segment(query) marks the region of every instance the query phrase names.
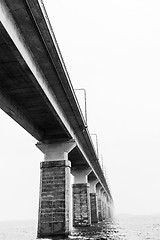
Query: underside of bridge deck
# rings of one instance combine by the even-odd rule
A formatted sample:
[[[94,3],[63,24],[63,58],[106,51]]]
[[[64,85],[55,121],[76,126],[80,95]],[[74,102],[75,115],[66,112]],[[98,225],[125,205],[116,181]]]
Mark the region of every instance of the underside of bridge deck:
[[[112,197],[95,150],[85,121],[80,108],[73,88],[56,40],[44,8],[40,5],[38,0],[15,0],[14,3],[10,0],[0,0],[0,108],[4,111],[36,139],[38,140],[37,146],[44,154],[44,160],[41,165],[40,204],[39,213],[38,236],[41,237],[57,234],[68,234],[69,230],[70,198],[70,171],[74,177],[73,192],[73,202],[74,216],[73,221],[75,225],[88,225],[92,222],[98,222],[97,207],[97,192],[99,203],[99,216],[101,213],[101,206],[104,209],[106,197],[103,194],[107,194],[107,202],[112,201]],[[90,215],[90,201],[93,208]],[[102,216],[106,216],[104,210]]]
[[[8,0],[1,0],[0,3],[0,85],[0,107],[12,118],[28,132],[40,142],[47,144],[58,142],[65,142],[74,139],[76,146],[69,154],[69,158],[73,168],[90,166],[93,171],[93,175],[97,177],[111,197],[110,192],[94,149],[92,141],[79,105],[67,71],[57,43],[47,17],[44,14],[44,10],[37,0],[18,0],[14,1]]]

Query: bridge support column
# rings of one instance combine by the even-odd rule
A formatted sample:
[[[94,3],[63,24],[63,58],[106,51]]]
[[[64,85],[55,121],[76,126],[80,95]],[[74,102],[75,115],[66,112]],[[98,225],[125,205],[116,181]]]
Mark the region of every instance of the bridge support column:
[[[90,204],[89,191],[89,185],[87,182],[87,177],[91,170],[90,168],[84,169],[77,169],[72,171],[73,177],[74,175],[73,194],[73,225],[74,227],[79,226],[87,226],[91,224]]]
[[[100,191],[102,187],[100,186],[102,185],[97,184],[96,191],[97,191],[98,205],[98,221],[102,221],[102,205],[101,192]]]
[[[105,193],[103,189],[101,189],[101,194],[102,208],[102,220],[105,220],[105,209],[106,211],[105,198],[104,193]]]
[[[37,233],[38,238],[52,238],[57,235],[65,236],[69,234],[71,225],[70,220],[70,206],[69,202],[71,201],[70,190],[70,169],[71,165],[68,159],[68,154],[74,147],[74,142],[65,142],[67,143],[43,144],[38,143],[37,145],[44,154],[44,162],[41,163],[41,168],[40,191],[39,213],[38,224],[38,235]]]
[[[113,202],[112,204],[109,200],[108,205],[108,218],[113,218],[114,216],[114,209]]]
[[[104,209],[105,219],[109,218],[108,217],[108,212],[107,199],[107,193],[104,193],[104,199],[105,211]]]
[[[96,185],[98,182],[98,180],[91,180],[90,182],[89,180],[90,186],[90,199],[91,215],[91,223],[98,223],[98,207],[97,196],[96,189]]]
[[[108,208],[108,218],[111,218],[111,210],[109,205]]]

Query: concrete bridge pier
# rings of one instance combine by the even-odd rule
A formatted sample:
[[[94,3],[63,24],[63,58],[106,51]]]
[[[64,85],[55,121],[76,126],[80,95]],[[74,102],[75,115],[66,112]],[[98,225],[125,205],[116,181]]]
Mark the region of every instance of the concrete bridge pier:
[[[101,195],[101,191],[100,191],[102,187],[101,187],[100,183],[97,183],[96,187],[98,202],[98,221],[102,221],[102,202]]]
[[[107,192],[106,195],[106,215],[108,220],[109,216],[109,207],[110,209],[109,204],[109,198]]]
[[[44,154],[44,160],[40,166],[41,169],[40,186],[39,215],[38,220],[38,229],[37,238],[48,238],[53,237],[57,235],[68,235],[71,229],[70,216],[70,197],[71,199],[70,192],[70,172],[71,164],[68,158],[68,153],[75,147],[75,143],[72,141],[68,141],[70,142],[52,143],[48,144],[38,143],[37,146]]]
[[[91,180],[89,181],[90,185],[90,199],[91,215],[91,223],[98,223],[98,207],[97,196],[96,189],[96,185],[98,182],[98,181],[96,178],[95,180]]]
[[[108,218],[113,218],[114,216],[114,209],[113,202],[112,204],[109,200],[108,202]]]
[[[87,226],[91,224],[91,217],[90,206],[89,187],[90,187],[87,178],[88,175],[91,171],[92,170],[88,167],[79,167],[79,169],[76,169],[72,170],[72,175],[74,176],[73,193],[73,225],[74,227],[79,226]]]
[[[106,220],[108,217],[108,212],[107,199],[107,194],[108,193],[104,192],[104,219]]]
[[[105,191],[104,195],[105,209],[105,219],[109,218],[108,217],[108,207],[107,203],[108,205],[107,200],[107,193]]]
[[[108,208],[108,218],[111,218],[111,209],[109,205]]]
[[[101,195],[101,199],[102,209],[102,220],[105,220],[105,207],[106,209],[105,202],[105,194],[104,196],[105,192],[103,188],[102,187],[100,191]]]

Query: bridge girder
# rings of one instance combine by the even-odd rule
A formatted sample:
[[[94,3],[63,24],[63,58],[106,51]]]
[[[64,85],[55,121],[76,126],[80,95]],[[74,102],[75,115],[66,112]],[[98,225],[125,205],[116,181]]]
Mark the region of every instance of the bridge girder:
[[[70,154],[71,162],[76,165],[85,164],[89,166],[93,169],[94,174],[100,182],[107,193],[112,197],[101,168],[89,133],[78,103],[63,60],[55,38],[48,20],[43,14],[44,10],[40,6],[37,0],[18,0],[14,1],[8,0],[1,0],[0,5],[0,70],[0,77],[2,80],[0,83],[0,107],[11,117],[28,132],[39,141],[45,143],[57,141],[67,141],[73,138],[76,143],[76,148]]]

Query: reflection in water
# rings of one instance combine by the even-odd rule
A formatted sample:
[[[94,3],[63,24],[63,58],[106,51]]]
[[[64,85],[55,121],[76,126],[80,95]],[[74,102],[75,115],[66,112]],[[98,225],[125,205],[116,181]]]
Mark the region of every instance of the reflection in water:
[[[68,239],[81,240],[79,239],[94,240],[105,240],[103,239],[110,240],[160,240],[160,216],[127,216],[125,215],[115,220],[111,220],[111,219],[106,222],[102,222],[91,226],[89,227],[79,228],[73,229],[72,237],[71,235]]]
[[[79,239],[96,240],[101,240],[105,239],[112,240],[125,240],[124,236],[121,232],[120,225],[111,219],[106,222],[102,222],[91,226],[89,227],[74,228],[72,234],[73,235],[68,238],[70,239],[81,240]]]

